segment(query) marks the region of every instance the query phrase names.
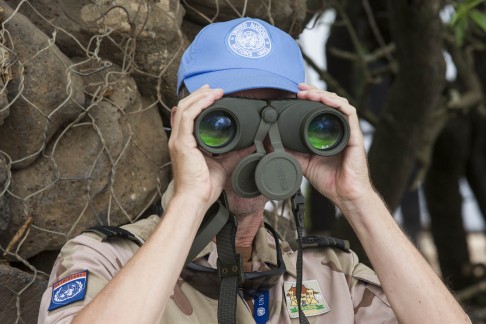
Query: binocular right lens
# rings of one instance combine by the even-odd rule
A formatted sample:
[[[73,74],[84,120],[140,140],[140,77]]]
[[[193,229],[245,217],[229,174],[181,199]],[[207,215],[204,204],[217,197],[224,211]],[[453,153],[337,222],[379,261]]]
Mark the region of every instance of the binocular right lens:
[[[214,110],[204,116],[204,118],[200,121],[199,126],[199,135],[200,139],[203,143],[209,147],[214,148],[220,148],[228,144],[234,137],[236,133],[236,126],[232,116],[230,116],[227,112],[220,110]]]
[[[336,109],[326,106],[319,102],[296,100],[294,101],[280,102],[280,111],[278,123],[282,142],[285,147],[294,150],[305,153],[311,153],[323,156],[330,156],[340,153],[346,146],[350,136],[349,124],[346,117]]]
[[[309,124],[307,128],[307,138],[310,145],[314,148],[318,150],[327,150],[331,149],[341,142],[343,136],[344,130],[342,122],[339,118],[334,115],[328,114],[320,114],[312,119]]]

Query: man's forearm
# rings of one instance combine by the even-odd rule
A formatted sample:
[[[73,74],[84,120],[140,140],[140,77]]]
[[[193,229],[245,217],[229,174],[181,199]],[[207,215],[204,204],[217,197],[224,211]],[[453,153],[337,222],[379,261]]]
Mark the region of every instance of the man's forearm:
[[[197,204],[188,204],[188,200],[181,197],[172,200],[158,227],[136,254],[114,278],[75,318],[73,323],[158,323],[163,314],[166,305],[172,293],[205,210]]]
[[[385,292],[400,323],[469,323],[469,319],[455,299],[419,252],[404,234],[391,215],[382,200],[376,192],[370,192],[366,197],[354,202],[344,202],[339,206],[352,226],[364,248],[383,286]]]

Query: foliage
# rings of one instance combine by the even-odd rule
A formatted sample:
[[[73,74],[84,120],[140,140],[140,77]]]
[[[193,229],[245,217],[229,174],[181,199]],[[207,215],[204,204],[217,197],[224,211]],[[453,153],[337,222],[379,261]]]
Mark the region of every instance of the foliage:
[[[484,10],[484,4],[486,4],[486,0],[467,0],[459,2],[455,6],[455,13],[452,18],[450,24],[453,28],[455,35],[456,44],[460,46],[464,43],[464,39],[467,32],[479,32],[486,33],[486,12],[480,8],[482,7]]]

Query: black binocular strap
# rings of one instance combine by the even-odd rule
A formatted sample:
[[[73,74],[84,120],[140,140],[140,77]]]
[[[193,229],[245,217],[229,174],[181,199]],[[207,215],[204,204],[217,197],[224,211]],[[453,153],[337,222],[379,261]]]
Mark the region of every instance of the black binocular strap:
[[[236,324],[236,306],[238,290],[238,286],[243,280],[242,264],[240,255],[236,254],[235,242],[236,230],[237,226],[235,216],[231,215],[222,229],[217,235],[217,250],[218,254],[217,269],[221,284],[220,285],[220,291],[218,303],[218,322],[226,324]]]
[[[327,236],[308,236],[302,238],[302,248],[307,248],[330,247],[334,247],[342,250],[346,252],[350,252],[350,246],[349,241],[335,238]]]
[[[132,241],[138,245],[138,246],[142,246],[144,242],[141,238],[135,235],[131,232],[120,227],[112,226],[93,226],[83,231],[83,233],[91,232],[96,234],[101,238],[102,242],[110,241],[116,238],[121,238],[126,239]]]

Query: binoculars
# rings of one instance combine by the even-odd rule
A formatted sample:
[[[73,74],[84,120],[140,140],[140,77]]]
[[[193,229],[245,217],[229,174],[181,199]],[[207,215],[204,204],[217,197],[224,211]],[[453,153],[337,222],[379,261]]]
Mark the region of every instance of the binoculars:
[[[285,148],[305,153],[326,156],[336,155],[346,147],[350,134],[348,119],[337,110],[318,102],[296,99],[260,100],[252,99],[226,97],[218,100],[200,114],[195,121],[194,134],[200,148],[212,154],[221,154],[255,145],[257,152],[241,160],[232,175],[233,190],[242,197],[253,197],[261,193],[271,199],[286,199],[296,192],[300,185],[302,178],[302,172],[300,166],[293,156],[285,152]],[[273,152],[266,152],[262,142],[268,134],[273,148]]]

